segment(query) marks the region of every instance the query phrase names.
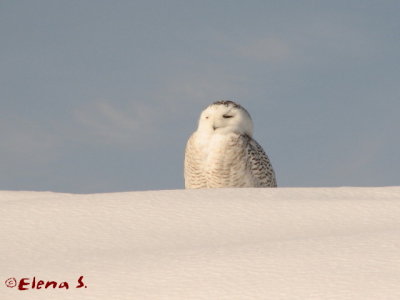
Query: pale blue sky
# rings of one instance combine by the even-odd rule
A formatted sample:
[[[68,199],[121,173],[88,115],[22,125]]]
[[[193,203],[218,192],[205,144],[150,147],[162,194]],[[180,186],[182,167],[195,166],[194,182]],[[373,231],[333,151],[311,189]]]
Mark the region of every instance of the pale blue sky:
[[[183,156],[186,140],[195,128],[201,109],[218,99],[231,99],[243,105],[252,115],[255,126],[255,137],[269,155],[275,169],[279,186],[376,186],[399,185],[400,153],[400,83],[400,1],[176,1],[28,0],[0,0],[0,115],[0,189],[33,190],[47,190],[78,193],[183,188]]]

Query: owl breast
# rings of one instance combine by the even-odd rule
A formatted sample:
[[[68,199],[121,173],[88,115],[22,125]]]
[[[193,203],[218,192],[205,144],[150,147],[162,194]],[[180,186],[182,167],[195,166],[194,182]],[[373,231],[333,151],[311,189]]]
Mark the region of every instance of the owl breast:
[[[245,159],[247,155],[245,141],[239,134],[232,134],[226,135],[219,135],[217,134],[211,137],[208,146],[205,150],[204,172],[208,189],[209,188],[230,187],[241,187],[252,186],[250,177],[246,176],[248,167],[247,159]]]

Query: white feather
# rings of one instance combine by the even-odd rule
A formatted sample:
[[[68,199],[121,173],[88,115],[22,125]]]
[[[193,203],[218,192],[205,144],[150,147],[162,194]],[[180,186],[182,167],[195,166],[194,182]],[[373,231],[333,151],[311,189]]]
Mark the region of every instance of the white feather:
[[[189,139],[186,146],[184,167],[185,187],[190,188],[248,187],[277,187],[274,171],[268,157],[260,145],[252,138],[253,128],[253,123],[249,114],[244,108],[232,101],[218,101],[207,107],[201,114],[199,121],[198,128]]]

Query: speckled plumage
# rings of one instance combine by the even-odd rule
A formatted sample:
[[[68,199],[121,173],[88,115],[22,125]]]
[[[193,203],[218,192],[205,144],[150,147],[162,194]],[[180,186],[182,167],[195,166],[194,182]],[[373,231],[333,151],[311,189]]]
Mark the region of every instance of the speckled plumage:
[[[274,171],[268,157],[260,145],[252,138],[253,124],[249,113],[242,107],[238,104],[232,101],[217,101],[206,108],[201,114],[198,128],[191,136],[188,141],[186,146],[184,168],[185,188],[211,188],[234,187],[277,187]]]

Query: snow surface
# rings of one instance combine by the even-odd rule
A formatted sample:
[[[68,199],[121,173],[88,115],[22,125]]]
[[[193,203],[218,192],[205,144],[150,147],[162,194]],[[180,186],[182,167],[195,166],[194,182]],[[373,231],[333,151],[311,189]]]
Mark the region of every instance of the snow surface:
[[[306,188],[178,190],[77,195],[46,192],[0,191],[0,300],[39,299],[246,299],[400,299],[400,187],[379,188]],[[23,291],[5,286],[7,278],[29,278],[31,282],[34,276],[38,280],[68,281],[70,289],[31,289]],[[84,276],[83,280],[87,288],[75,288],[79,276]]]

